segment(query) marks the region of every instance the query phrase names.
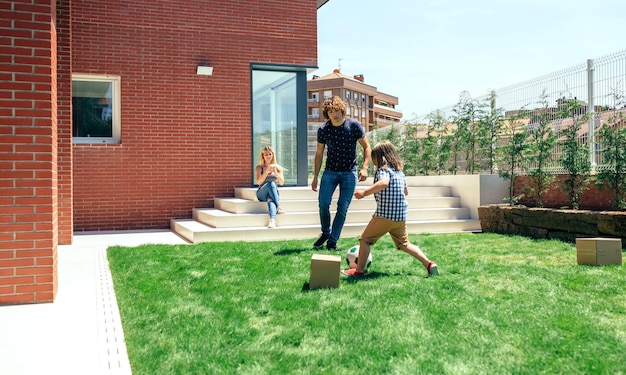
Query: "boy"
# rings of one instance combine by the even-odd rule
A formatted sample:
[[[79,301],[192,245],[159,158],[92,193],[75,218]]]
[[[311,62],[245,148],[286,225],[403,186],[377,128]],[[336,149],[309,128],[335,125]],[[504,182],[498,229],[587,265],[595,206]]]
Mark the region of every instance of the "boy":
[[[350,276],[363,276],[367,259],[370,253],[370,247],[376,243],[386,233],[390,234],[397,248],[412,256],[423,264],[427,271],[429,276],[438,276],[438,268],[436,264],[428,259],[419,247],[409,242],[406,221],[408,206],[406,199],[408,192],[405,175],[402,171],[403,165],[393,144],[386,140],[380,142],[373,147],[371,152],[372,160],[377,169],[374,180],[374,184],[365,190],[355,190],[354,198],[361,199],[368,195],[374,194],[377,202],[377,209],[359,239],[359,252],[357,268],[344,270],[341,273]]]

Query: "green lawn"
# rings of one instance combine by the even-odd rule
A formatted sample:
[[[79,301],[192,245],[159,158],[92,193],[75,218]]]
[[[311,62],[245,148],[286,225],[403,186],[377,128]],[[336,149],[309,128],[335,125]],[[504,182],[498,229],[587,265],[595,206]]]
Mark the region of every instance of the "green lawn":
[[[621,266],[577,266],[574,244],[491,234],[423,234],[410,236],[439,267],[441,276],[429,279],[424,268],[410,256],[395,249],[388,235],[372,248],[373,262],[367,278],[352,281],[343,275],[339,289],[307,290],[311,255],[327,251],[310,249],[314,239],[302,241],[211,243],[191,245],[147,245],[133,248],[111,247],[108,254],[133,374],[423,374],[626,374],[626,271]],[[342,258],[346,250],[358,242],[353,238],[339,240]]]

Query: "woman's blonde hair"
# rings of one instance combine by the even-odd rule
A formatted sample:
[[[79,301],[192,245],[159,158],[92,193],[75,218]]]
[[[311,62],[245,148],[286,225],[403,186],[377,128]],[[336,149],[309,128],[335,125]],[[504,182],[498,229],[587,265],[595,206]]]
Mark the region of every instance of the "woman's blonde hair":
[[[403,170],[404,165],[396,150],[395,146],[391,142],[387,140],[383,140],[376,144],[372,149],[371,154],[372,160],[376,167],[379,168],[383,167],[385,164],[391,167],[395,170]]]
[[[342,99],[338,96],[333,97],[325,100],[323,104],[323,116],[325,119],[329,119],[328,114],[329,111],[337,111],[337,110],[341,111],[343,116],[347,115],[346,114],[346,106]]]
[[[271,152],[272,154],[272,159],[270,163],[271,164],[277,164],[276,154],[275,153],[271,146],[264,146],[261,150],[258,164],[262,166],[265,164],[265,160],[263,156],[264,153],[267,152]]]

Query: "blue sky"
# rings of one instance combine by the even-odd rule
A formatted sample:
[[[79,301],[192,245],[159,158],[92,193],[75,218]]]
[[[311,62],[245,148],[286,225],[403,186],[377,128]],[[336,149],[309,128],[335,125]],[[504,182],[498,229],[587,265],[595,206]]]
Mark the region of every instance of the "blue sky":
[[[456,103],[462,91],[468,91],[473,98],[483,96],[491,90],[505,87],[567,68],[626,49],[626,0],[600,0],[596,2],[576,0],[385,0],[331,0],[318,10],[318,70],[312,74],[324,76],[340,66],[343,74],[350,76],[363,74],[367,84],[377,87],[381,91],[399,98],[399,108],[407,120]]]

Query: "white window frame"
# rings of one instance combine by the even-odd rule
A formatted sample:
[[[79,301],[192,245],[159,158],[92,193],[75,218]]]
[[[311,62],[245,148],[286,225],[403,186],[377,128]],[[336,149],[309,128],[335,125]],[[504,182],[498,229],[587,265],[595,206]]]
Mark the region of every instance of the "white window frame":
[[[112,84],[112,137],[72,137],[72,142],[75,144],[121,144],[121,76],[89,74],[76,74],[76,73],[72,75],[72,81],[108,82]]]
[[[326,90],[325,89],[323,98],[326,99],[332,98],[332,90]]]

